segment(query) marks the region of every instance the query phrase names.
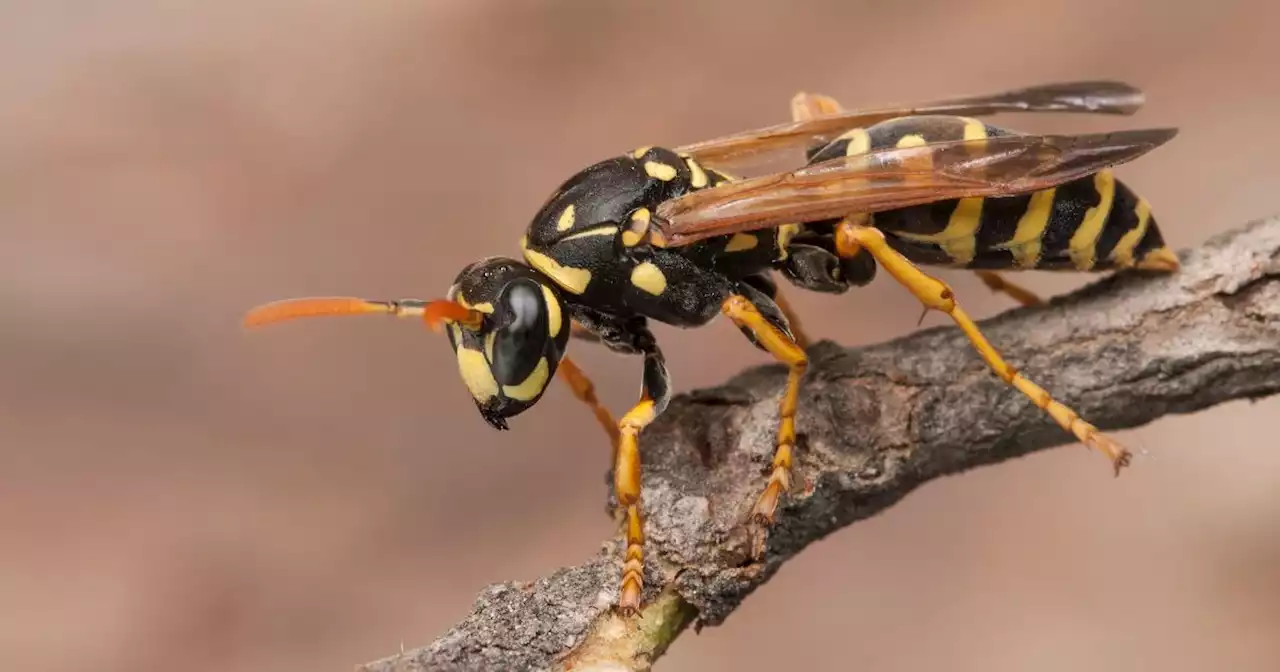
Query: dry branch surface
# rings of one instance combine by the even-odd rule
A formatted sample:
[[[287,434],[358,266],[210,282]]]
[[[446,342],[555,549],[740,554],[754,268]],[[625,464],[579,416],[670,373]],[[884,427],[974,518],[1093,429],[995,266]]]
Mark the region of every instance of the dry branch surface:
[[[597,555],[533,581],[496,584],[480,593],[472,613],[432,644],[359,667],[366,672],[425,670],[645,670],[691,620],[700,626],[718,624],[790,558],[821,537],[885,509],[928,480],[1075,441],[1024,398],[989,372],[958,330],[947,325],[871,347],[848,350],[828,341],[815,344],[800,400],[796,490],[785,502],[761,563],[748,561],[749,538],[740,524],[763,483],[774,442],[777,402],[787,371],[780,365],[755,366],[717,387],[680,395],[643,435],[643,507],[647,513],[646,606],[641,627],[615,616],[608,607],[617,597],[620,544],[611,540]],[[1278,216],[1223,235],[1181,255],[1183,270],[1166,277],[1127,275],[1109,277],[1041,307],[1016,309],[980,323],[985,333],[1016,367],[1103,429],[1133,428],[1173,413],[1189,413],[1235,399],[1256,399],[1280,392],[1280,220]],[[1110,469],[1104,457],[1097,456],[1100,478]]]

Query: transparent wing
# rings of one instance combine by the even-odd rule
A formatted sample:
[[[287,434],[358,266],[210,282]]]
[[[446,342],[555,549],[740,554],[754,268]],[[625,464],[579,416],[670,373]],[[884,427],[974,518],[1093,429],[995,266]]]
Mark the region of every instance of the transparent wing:
[[[955,198],[1005,196],[1049,188],[1139,157],[1176,136],[1176,129],[1143,129],[1102,134],[1007,136],[983,139],[942,142],[911,147],[882,149],[859,155],[837,158],[795,170],[720,185],[664,202],[656,210],[653,225],[668,246],[677,246],[720,235],[897,208]]]
[[[804,163],[804,149],[832,141],[847,131],[896,117],[925,114],[949,114],[967,116],[983,116],[1006,112],[1057,112],[1129,115],[1137,111],[1145,101],[1142,91],[1128,84],[1112,81],[1078,81],[1053,83],[997,93],[908,106],[889,107],[871,110],[852,110],[753,130],[687,145],[678,149],[710,167],[737,173],[778,165],[785,160],[788,166]]]

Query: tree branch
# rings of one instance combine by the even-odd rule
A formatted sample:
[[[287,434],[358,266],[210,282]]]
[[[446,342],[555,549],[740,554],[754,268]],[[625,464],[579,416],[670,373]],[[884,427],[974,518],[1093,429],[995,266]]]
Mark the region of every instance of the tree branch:
[[[786,374],[779,364],[751,368],[719,387],[681,395],[643,435],[643,506],[647,514],[646,607],[638,626],[608,609],[617,597],[621,545],[615,539],[581,565],[561,569],[534,582],[497,584],[482,591],[471,615],[430,645],[360,667],[367,672],[420,670],[645,669],[690,622],[715,626],[804,546],[851,523],[882,511],[928,480],[1075,441],[986,368],[958,330],[946,325],[868,348],[845,349],[826,341],[811,347],[812,363],[801,394],[795,490],[781,509],[762,562],[749,562],[750,538],[741,524],[761,486],[773,448],[778,399]],[[1171,276],[1114,275],[1041,307],[1013,310],[981,323],[985,334],[1027,375],[1103,429],[1134,428],[1171,413],[1188,413],[1231,400],[1260,398],[1280,392],[1280,216],[1222,235],[1182,255],[1183,270]],[[1093,456],[1100,476],[1111,469],[1102,455]]]

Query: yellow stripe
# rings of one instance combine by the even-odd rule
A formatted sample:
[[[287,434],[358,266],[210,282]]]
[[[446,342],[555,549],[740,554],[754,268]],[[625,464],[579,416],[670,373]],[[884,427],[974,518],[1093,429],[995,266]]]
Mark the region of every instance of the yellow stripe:
[[[1094,185],[1100,196],[1100,203],[1087,211],[1081,224],[1069,242],[1069,252],[1075,266],[1081,270],[1091,270],[1095,264],[1096,243],[1110,212],[1114,200],[1115,180],[1112,171],[1108,169],[1095,174]]]
[[[583,238],[598,236],[613,236],[617,234],[618,230],[618,226],[606,226],[589,229],[564,237],[561,242]]]
[[[858,128],[847,132],[841,135],[840,139],[848,140],[845,154],[848,156],[854,156],[866,153],[870,148],[870,136],[866,129]]]
[[[950,237],[940,242],[940,246],[958,265],[966,265],[972,261],[976,254],[976,236],[980,223],[984,198],[968,198],[960,200],[951,215],[947,228],[939,235]]]
[[[1056,188],[1049,188],[1033,193],[1026,210],[1019,220],[1012,239],[1006,243],[996,246],[1000,249],[1009,249],[1019,267],[1026,269],[1034,268],[1037,264],[1042,250],[1042,237],[1051,217]]]
[[[976,119],[965,117],[959,117],[964,121],[963,140],[969,140],[984,139],[988,137],[987,129],[984,123]]]
[[[1135,208],[1137,223],[1133,229],[1123,235],[1117,243],[1111,254],[1111,258],[1118,266],[1127,267],[1134,265],[1134,252],[1137,245],[1145,235],[1150,219],[1151,210],[1149,202],[1144,198],[1140,198]]]
[[[698,163],[698,162],[691,158],[686,158],[685,161],[691,173],[690,186],[695,189],[700,189],[707,186],[708,182],[708,178],[705,172]]]
[[[802,226],[794,223],[780,226],[777,230],[776,244],[779,252],[778,260],[785,260],[789,254],[789,246],[792,239],[800,233]]]
[[[980,225],[984,199],[979,197],[971,198],[961,199],[952,213],[947,228],[943,233],[951,232],[952,240],[942,242],[940,246],[959,265],[968,265],[976,255],[976,234]],[[987,130],[985,124],[978,120],[970,118],[964,119],[963,140],[987,139]]]
[[[901,137],[896,143],[896,147],[901,148],[923,146],[929,144],[922,134],[909,134]]]
[[[909,241],[936,244],[940,247],[957,263],[962,265],[970,263],[976,254],[976,235],[980,222],[983,199],[974,197],[959,200],[949,219],[947,227],[938,233],[924,234],[894,231],[894,235]]]
[[[529,264],[549,277],[566,290],[575,294],[582,294],[590,282],[592,275],[590,270],[571,267],[563,265],[550,257],[527,247],[527,236],[521,242],[521,247],[525,258]]]

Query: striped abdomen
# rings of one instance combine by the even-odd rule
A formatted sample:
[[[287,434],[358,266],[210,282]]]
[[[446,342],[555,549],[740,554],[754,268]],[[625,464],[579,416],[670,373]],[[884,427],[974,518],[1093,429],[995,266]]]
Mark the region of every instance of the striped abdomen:
[[[923,264],[979,269],[1026,269],[1095,271],[1131,267],[1168,270],[1177,260],[1165,245],[1146,200],[1137,196],[1108,170],[1054,188],[1013,197],[956,199],[877,213],[872,222],[886,234],[890,244],[914,262]],[[1014,134],[974,119],[950,116],[914,116],[890,120],[862,129],[852,130],[813,154],[810,161],[820,161],[843,155],[855,155],[874,149],[962,139],[975,139]]]

